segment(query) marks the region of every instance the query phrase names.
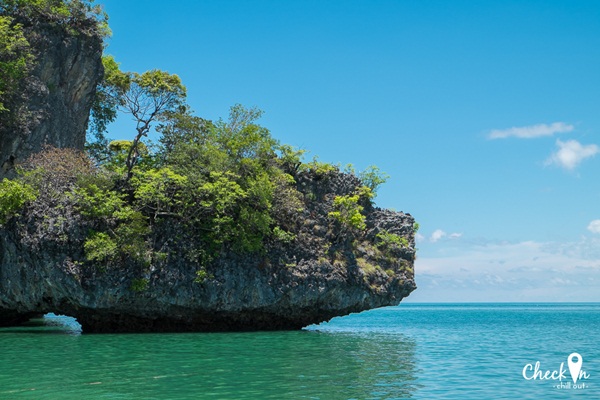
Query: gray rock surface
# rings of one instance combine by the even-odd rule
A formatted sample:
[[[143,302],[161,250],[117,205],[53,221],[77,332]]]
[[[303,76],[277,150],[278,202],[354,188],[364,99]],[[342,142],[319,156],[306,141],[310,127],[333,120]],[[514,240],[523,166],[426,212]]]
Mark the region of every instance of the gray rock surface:
[[[60,245],[53,241],[31,244],[20,234],[19,221],[13,220],[12,225],[0,232],[0,324],[9,325],[37,314],[51,312],[73,316],[80,322],[85,332],[215,331],[297,329],[310,324],[328,320],[333,317],[398,303],[415,289],[413,270],[414,251],[413,218],[407,214],[375,209],[368,211],[368,227],[361,238],[350,243],[335,243],[335,231],[316,234],[312,223],[318,224],[323,215],[316,215],[313,208],[304,212],[317,218],[303,227],[307,235],[286,246],[271,244],[265,254],[243,255],[232,253],[223,254],[208,271],[212,276],[201,283],[196,282],[196,269],[182,260],[174,260],[166,265],[141,272],[125,265],[116,270],[98,271],[74,260],[82,258],[81,247],[74,242],[67,242]],[[369,239],[382,229],[394,228],[410,240],[411,245],[385,257],[379,254]],[[133,289],[135,280],[145,279],[148,287],[138,291]],[[330,253],[321,250],[324,243],[329,243]],[[327,202],[314,201],[314,206],[323,207]],[[377,267],[365,268],[365,259],[372,265]]]
[[[39,23],[32,27],[25,26],[25,33],[36,57],[34,70],[22,83],[22,95],[16,98],[14,103],[7,105],[10,110],[19,110],[20,117],[13,121],[0,120],[0,178],[11,175],[15,164],[26,159],[30,154],[40,151],[45,144],[61,148],[72,148],[83,149],[89,114],[94,98],[96,87],[104,74],[101,60],[102,44],[100,37],[70,33],[49,24]]]

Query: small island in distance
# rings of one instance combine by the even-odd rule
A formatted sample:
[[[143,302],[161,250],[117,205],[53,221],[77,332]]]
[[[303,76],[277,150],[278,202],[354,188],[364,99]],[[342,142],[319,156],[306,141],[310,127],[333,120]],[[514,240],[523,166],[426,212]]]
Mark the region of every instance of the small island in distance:
[[[89,2],[6,0],[0,7],[0,299],[0,326],[17,325],[48,311],[75,317],[85,332],[160,332],[298,329],[345,314],[397,304],[414,290],[415,231],[419,228],[410,214],[377,208],[372,200],[386,176],[373,166],[360,173],[316,160],[303,162],[303,152],[278,142],[258,121],[261,111],[235,104],[227,120],[209,121],[194,114],[186,103],[186,89],[177,75],[154,69],[143,73],[123,72],[111,56],[103,54],[103,40],[109,33],[105,15]],[[109,141],[107,128],[120,111],[132,116],[131,140]],[[151,144],[147,136],[156,129],[159,143]]]

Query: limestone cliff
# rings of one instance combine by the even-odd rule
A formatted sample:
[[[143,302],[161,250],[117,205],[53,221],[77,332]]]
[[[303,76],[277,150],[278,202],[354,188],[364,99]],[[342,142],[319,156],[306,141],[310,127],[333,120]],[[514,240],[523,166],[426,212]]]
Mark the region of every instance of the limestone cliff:
[[[4,176],[10,175],[15,163],[25,160],[30,154],[40,151],[44,144],[50,144],[57,147],[83,149],[87,124],[97,85],[102,78],[103,70],[101,59],[102,51],[102,39],[97,35],[55,24],[41,18],[33,19],[17,15],[14,22],[21,24],[34,56],[32,72],[21,82],[18,96],[14,96],[11,103],[7,105],[13,115],[3,115],[0,119],[0,179]]]

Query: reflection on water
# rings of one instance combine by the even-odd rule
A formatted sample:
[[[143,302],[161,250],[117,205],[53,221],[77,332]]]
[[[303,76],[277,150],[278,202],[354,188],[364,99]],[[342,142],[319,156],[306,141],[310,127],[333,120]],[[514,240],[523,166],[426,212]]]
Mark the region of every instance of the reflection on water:
[[[322,331],[187,334],[97,335],[81,335],[71,326],[60,328],[52,318],[51,324],[35,327],[0,329],[0,346],[3,350],[0,366],[0,398],[65,399],[75,398],[144,399],[190,398],[241,399],[386,399],[411,398],[416,389],[415,341],[400,334],[369,332],[358,333]]]

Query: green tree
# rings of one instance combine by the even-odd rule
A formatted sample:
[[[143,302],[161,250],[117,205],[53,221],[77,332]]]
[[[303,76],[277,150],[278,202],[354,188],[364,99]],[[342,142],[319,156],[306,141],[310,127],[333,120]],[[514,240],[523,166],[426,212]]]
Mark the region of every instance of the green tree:
[[[233,164],[240,168],[240,173],[252,173],[251,169],[258,167],[266,167],[269,161],[276,159],[276,152],[278,141],[272,138],[269,130],[257,124],[256,121],[262,116],[263,112],[256,108],[246,108],[239,104],[237,104],[230,108],[230,113],[228,121],[221,120],[216,123],[213,132],[216,141],[220,148],[224,150]]]
[[[302,159],[306,151],[301,149],[297,149],[292,146],[284,144],[277,145],[277,151],[279,156],[278,161],[281,167],[285,172],[289,174],[294,175],[298,172],[302,164]]]
[[[122,72],[112,56],[104,56],[103,61],[105,72],[105,76],[99,88],[92,111],[92,131],[95,141],[90,143],[88,149],[95,150],[100,162],[109,158],[108,140],[105,136],[107,125],[115,119],[119,110],[132,116],[135,123],[135,133],[125,159],[126,182],[130,180],[133,175],[133,170],[142,155],[142,139],[148,136],[154,123],[176,113],[180,108],[185,109],[186,89],[177,75],[158,70],[148,71],[142,74],[126,72]]]
[[[184,104],[186,96],[186,89],[178,76],[159,70],[152,70],[141,74],[135,73],[131,74],[128,89],[120,99],[120,106],[123,111],[132,115],[136,123],[136,134],[133,139],[126,161],[127,181],[131,178],[133,169],[140,157],[139,144],[142,139],[148,135],[154,122],[166,112],[175,110]]]
[[[100,180],[89,180],[75,188],[70,196],[74,198],[81,215],[90,221],[92,228],[84,244],[84,248],[88,261],[108,262],[108,263],[120,260],[130,260],[140,263],[148,263],[153,253],[146,241],[146,237],[151,233],[147,217],[128,202],[125,195],[112,188],[103,186]]]
[[[178,174],[174,172],[168,167],[162,167],[164,168],[136,171],[131,181],[135,191],[136,206],[153,220],[161,217],[170,216],[180,216],[184,203],[184,189],[187,185],[187,177]]]
[[[259,110],[236,105],[231,108],[229,119],[213,123],[192,115],[187,109],[168,114],[157,129],[162,135],[159,156],[162,165],[187,178],[184,190],[186,210],[182,218],[191,229],[199,229],[210,242],[210,247],[215,248],[227,244],[244,251],[255,251],[261,248],[265,238],[273,234],[272,226],[278,218],[289,224],[302,208],[301,197],[294,186],[294,177],[284,173],[277,155],[281,147],[267,129],[258,124],[257,120],[263,113]],[[290,160],[301,155],[296,153],[289,156]]]
[[[198,159],[201,155],[199,151],[208,146],[213,145],[213,134],[214,124],[210,121],[199,117],[195,115],[186,107],[181,107],[175,111],[167,111],[161,115],[157,130],[161,135],[159,139],[160,146],[157,155],[160,163],[164,165],[178,165],[178,167],[193,165],[197,166],[193,161]]]
[[[361,172],[358,176],[362,183],[367,187],[375,194],[380,186],[386,182],[389,178],[389,175],[381,171],[377,166],[371,165]]]

